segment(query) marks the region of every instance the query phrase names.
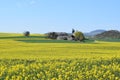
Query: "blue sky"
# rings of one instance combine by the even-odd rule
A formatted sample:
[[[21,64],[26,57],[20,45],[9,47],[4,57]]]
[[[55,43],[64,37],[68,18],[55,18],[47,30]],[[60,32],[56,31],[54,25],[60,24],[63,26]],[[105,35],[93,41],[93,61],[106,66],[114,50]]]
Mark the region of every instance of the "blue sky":
[[[1,0],[0,3],[0,32],[14,32],[21,33],[27,30],[33,33],[44,33],[52,31],[67,32],[71,32],[72,28],[83,32],[87,32],[98,29],[103,29],[108,30],[115,29],[120,30],[120,0]]]

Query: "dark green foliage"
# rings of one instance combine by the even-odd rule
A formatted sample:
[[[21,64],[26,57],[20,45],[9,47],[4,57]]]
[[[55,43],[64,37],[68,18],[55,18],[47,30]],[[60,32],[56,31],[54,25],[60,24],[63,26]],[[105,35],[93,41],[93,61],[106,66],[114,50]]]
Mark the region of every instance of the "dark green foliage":
[[[46,34],[48,38],[53,39],[57,39],[58,36],[68,36],[68,34],[64,32],[50,32]]]
[[[73,30],[72,28],[72,35],[75,31],[74,28]]]
[[[56,39],[58,35],[56,32],[50,32],[46,34],[48,38],[52,39]]]
[[[30,32],[29,31],[25,31],[24,34],[24,36],[28,36],[26,37],[30,36]]]
[[[49,40],[45,39],[47,40],[17,40],[20,41],[28,43],[79,43],[77,41],[73,41],[63,40]]]

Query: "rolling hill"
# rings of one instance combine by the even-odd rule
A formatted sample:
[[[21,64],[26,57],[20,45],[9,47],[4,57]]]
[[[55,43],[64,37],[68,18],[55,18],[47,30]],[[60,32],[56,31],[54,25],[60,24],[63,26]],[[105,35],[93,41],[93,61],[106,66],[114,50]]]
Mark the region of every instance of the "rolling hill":
[[[87,33],[84,33],[85,36],[94,36],[101,33],[105,32],[107,30],[97,29],[99,30],[95,30]]]
[[[105,39],[109,38],[114,39],[120,39],[120,32],[116,30],[108,30],[110,31],[106,31],[100,34],[98,34],[94,37],[98,38],[102,39],[100,38]]]

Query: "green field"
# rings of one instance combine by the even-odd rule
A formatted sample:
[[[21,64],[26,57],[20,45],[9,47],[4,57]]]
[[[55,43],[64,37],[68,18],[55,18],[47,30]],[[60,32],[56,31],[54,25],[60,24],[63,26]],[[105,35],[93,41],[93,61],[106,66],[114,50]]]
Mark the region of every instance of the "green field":
[[[72,41],[52,40],[46,38],[42,35],[38,34],[33,34],[29,37],[25,37],[21,34],[20,34],[0,33],[0,80],[27,80],[120,80],[120,42],[114,42],[94,41],[86,41],[83,43]]]

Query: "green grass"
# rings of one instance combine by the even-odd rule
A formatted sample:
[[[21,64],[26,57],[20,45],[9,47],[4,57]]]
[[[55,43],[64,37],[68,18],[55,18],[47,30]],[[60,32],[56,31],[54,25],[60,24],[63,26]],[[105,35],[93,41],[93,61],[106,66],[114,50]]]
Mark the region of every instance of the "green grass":
[[[99,41],[103,41],[112,42],[120,42],[120,39],[98,39]]]

